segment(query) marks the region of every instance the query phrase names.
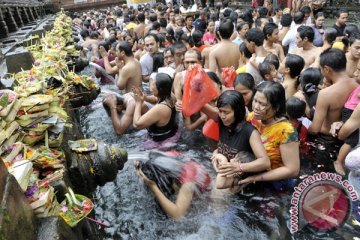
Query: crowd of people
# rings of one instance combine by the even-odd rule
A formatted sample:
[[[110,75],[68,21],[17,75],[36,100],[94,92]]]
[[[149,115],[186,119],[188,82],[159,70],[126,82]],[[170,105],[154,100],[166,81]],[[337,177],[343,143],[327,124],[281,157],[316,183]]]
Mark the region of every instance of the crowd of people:
[[[325,18],[320,5],[315,5],[313,1],[253,1],[253,7],[248,9],[229,7],[226,0],[220,6],[210,2],[208,7],[204,0],[194,12],[184,11],[184,7],[172,3],[131,7],[125,5],[111,9],[74,14],[73,22],[78,31],[84,53],[91,61],[97,76],[102,84],[116,84],[123,97],[110,94],[104,97],[103,104],[110,114],[114,130],[118,135],[125,134],[131,128],[148,130],[149,136],[154,142],[175,141],[184,128],[193,131],[211,123],[210,132],[218,132],[217,145],[210,160],[217,174],[214,187],[235,192],[247,184],[258,182],[280,182],[286,184],[300,174],[300,154],[306,154],[306,144],[309,138],[325,139],[326,147],[341,143],[334,160],[334,171],[346,176],[346,156],[359,145],[360,110],[360,33],[356,24],[348,23],[349,13],[340,9],[335,15],[335,23],[331,28],[324,25]],[[148,184],[166,213],[175,218],[181,217],[189,206],[194,189],[207,190],[209,183],[199,182],[197,178],[209,179],[201,165],[189,162],[172,164],[173,169],[178,169],[177,174],[169,176],[169,168],[161,165],[163,158],[173,161],[172,156],[161,155],[146,163],[135,162],[138,175]],[[195,70],[205,72],[218,94],[190,116],[183,114],[183,105],[189,73]],[[175,204],[168,200],[164,186],[176,180],[181,187]],[[354,165],[354,157],[352,152],[351,171],[357,177],[360,156],[356,156],[358,163]],[[226,79],[226,70],[236,74],[230,83]],[[144,86],[149,86],[150,92],[144,92]],[[183,125],[179,124],[179,119],[183,120]],[[157,178],[167,178],[163,182]]]

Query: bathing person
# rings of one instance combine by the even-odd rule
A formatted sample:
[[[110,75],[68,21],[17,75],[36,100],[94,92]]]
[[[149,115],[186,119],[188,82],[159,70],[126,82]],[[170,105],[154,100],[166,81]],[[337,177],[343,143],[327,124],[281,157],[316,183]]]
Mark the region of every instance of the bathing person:
[[[295,54],[300,56],[304,59],[305,63],[305,69],[307,68],[314,63],[315,63],[317,57],[321,52],[321,48],[314,46],[313,42],[315,34],[313,28],[312,28],[308,26],[301,26],[297,29],[296,42],[297,47],[290,51],[291,54]]]
[[[266,150],[271,163],[271,167],[269,171],[258,175],[248,177],[240,182],[240,184],[249,183],[259,181],[274,181],[286,179],[298,176],[300,168],[299,149],[298,135],[292,124],[285,118],[285,91],[281,84],[273,81],[266,81],[257,86],[255,95],[253,99],[253,112],[248,115],[247,119],[259,132],[261,136],[262,142]]]
[[[211,159],[214,167],[218,174],[216,181],[216,187],[219,189],[225,189],[230,188],[230,191],[236,191],[238,188],[237,182],[239,181],[238,175],[251,172],[260,172],[270,168],[270,161],[262,144],[259,132],[249,123],[245,121],[246,110],[242,94],[234,90],[228,90],[221,94],[217,102],[218,116],[212,119],[219,122],[220,130],[220,138],[218,143],[218,147],[214,152]],[[253,161],[245,162],[241,162],[241,158],[249,158],[242,156],[247,154],[254,155]]]
[[[239,46],[231,41],[230,38],[233,32],[234,28],[233,24],[230,20],[226,20],[220,24],[219,31],[221,40],[211,51],[209,55],[209,69],[213,72],[217,73],[219,75],[221,72],[221,68],[234,66],[236,70],[238,67],[239,59],[240,57]]]
[[[117,85],[119,89],[124,91],[124,98],[123,103],[118,102],[117,97],[113,94],[105,96],[103,102],[104,106],[109,108],[110,110],[112,122],[115,132],[120,135],[124,133],[131,125],[135,108],[135,102],[130,91],[134,87],[141,87],[141,67],[139,62],[134,58],[131,46],[128,42],[122,41],[117,45],[116,49],[117,64],[118,74]],[[104,60],[105,65],[109,64],[105,49],[101,49]],[[118,115],[118,110],[122,111],[122,108],[126,108],[125,112],[121,118]]]
[[[316,102],[318,97],[319,89],[319,85],[322,79],[323,78],[319,69],[317,68],[309,68],[305,70],[300,74],[300,82],[301,88],[294,96],[298,98],[306,103],[306,108],[305,112],[307,117],[311,120],[312,120],[314,115]]]
[[[301,56],[293,54],[288,54],[282,63],[280,64],[279,71],[283,76],[284,80],[282,84],[285,89],[286,96],[286,100],[287,99],[292,96],[296,93],[300,82],[299,82],[298,78],[300,74],[303,69],[305,64],[304,60]]]
[[[320,54],[320,61],[321,71],[323,75],[332,85],[323,89],[319,93],[316,105],[316,109],[312,123],[309,129],[309,133],[317,134],[320,133],[326,135],[330,135],[331,124],[341,120],[341,112],[343,107],[351,93],[358,85],[354,79],[348,77],[346,70],[346,60],[345,53],[338,49],[330,49]]]
[[[157,201],[166,214],[172,218],[179,219],[186,213],[190,206],[194,195],[209,190],[211,182],[211,178],[204,168],[204,167],[194,161],[183,162],[160,153],[150,153],[150,159],[145,162],[135,161],[134,164],[137,174],[144,182],[154,194]],[[174,185],[179,188],[175,203],[168,198],[175,193]],[[151,155],[155,155],[152,159]]]
[[[139,87],[133,89],[136,104],[135,105],[135,109],[133,117],[133,123],[134,127],[138,129],[142,129],[147,128],[149,135],[153,140],[158,142],[166,139],[175,135],[178,129],[175,106],[175,99],[172,95],[172,85],[173,81],[171,77],[164,73],[158,73],[151,76],[155,76],[150,78],[150,89],[153,94],[158,100],[156,104],[150,109],[143,114],[142,112],[143,104],[146,98],[145,94],[141,90]]]

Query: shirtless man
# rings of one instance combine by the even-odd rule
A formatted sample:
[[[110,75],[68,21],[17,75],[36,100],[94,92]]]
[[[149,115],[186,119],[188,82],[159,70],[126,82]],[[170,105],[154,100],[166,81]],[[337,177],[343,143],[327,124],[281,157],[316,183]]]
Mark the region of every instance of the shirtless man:
[[[117,85],[119,89],[124,91],[124,106],[122,106],[126,108],[124,115],[120,118],[118,115],[119,108],[117,99],[114,94],[108,95],[104,98],[103,104],[110,109],[112,123],[115,131],[119,135],[124,133],[132,124],[133,116],[135,108],[135,101],[131,94],[131,89],[135,87],[141,87],[142,80],[141,71],[141,66],[139,62],[134,58],[130,44],[122,40],[116,47],[116,58],[118,73]],[[104,57],[104,59],[107,59],[106,52],[104,48],[98,49]],[[109,64],[108,59],[106,64]]]
[[[312,27],[306,26],[300,26],[297,31],[296,40],[296,42],[297,48],[295,48],[289,53],[294,54],[301,56],[304,59],[305,65],[304,69],[308,68],[311,65],[315,62],[321,51],[321,48],[316,47],[313,45],[314,35],[314,31]]]
[[[179,72],[175,75],[173,87],[174,88],[174,92],[176,99],[176,107],[177,111],[181,112],[182,110],[182,102],[183,90],[184,80],[186,72],[186,70],[185,70],[181,72]],[[201,64],[201,53],[195,50],[189,50],[185,53],[184,62],[185,69],[187,69],[190,65]]]
[[[342,109],[350,94],[358,85],[354,79],[348,77],[346,70],[346,60],[345,53],[338,49],[330,49],[320,54],[320,61],[321,71],[325,78],[332,83],[332,85],[323,89],[319,92],[313,121],[308,130],[311,133],[316,134],[321,133],[326,135],[330,135],[331,124],[341,120]]]
[[[263,46],[267,52],[270,52],[278,56],[280,63],[285,57],[284,52],[282,46],[278,43],[279,39],[279,30],[277,24],[273,23],[269,23],[264,26],[263,31],[265,39]]]
[[[184,70],[185,70],[184,63],[184,56],[187,50],[185,44],[184,46],[183,42],[177,42],[173,44],[171,48],[172,55],[174,56],[174,62],[172,66],[176,71],[175,74]]]
[[[220,43],[218,43],[214,49],[210,51],[209,58],[209,67],[210,71],[217,73],[219,76],[221,73],[221,68],[234,66],[236,70],[238,67],[240,57],[239,46],[231,41],[230,38],[234,30],[234,26],[230,20],[226,20],[220,24],[219,31],[221,39]]]
[[[347,62],[346,71],[349,77],[354,77],[354,73],[356,70],[357,66],[360,62],[360,34],[359,33],[352,35],[350,38],[350,46],[349,50],[346,54]]]
[[[137,17],[137,19],[139,22],[139,24],[135,27],[134,32],[137,37],[137,38],[141,38],[145,36],[145,27],[146,29],[145,20],[145,15],[143,13],[139,13]]]

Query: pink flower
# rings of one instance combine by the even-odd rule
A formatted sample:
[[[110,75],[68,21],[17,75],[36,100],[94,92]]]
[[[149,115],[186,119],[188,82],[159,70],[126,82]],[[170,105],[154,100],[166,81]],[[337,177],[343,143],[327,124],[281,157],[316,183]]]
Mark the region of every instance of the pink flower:
[[[68,211],[68,208],[65,206],[63,206],[60,210],[65,213],[66,212]]]
[[[40,64],[40,63],[37,59],[34,63],[35,66],[39,66]]]

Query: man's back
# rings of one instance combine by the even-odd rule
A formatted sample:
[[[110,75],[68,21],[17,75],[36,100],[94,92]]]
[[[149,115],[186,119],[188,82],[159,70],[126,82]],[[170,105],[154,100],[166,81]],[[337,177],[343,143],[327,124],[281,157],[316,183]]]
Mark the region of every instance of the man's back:
[[[316,118],[316,111],[321,107],[326,108],[326,115],[323,123],[321,128],[321,132],[328,135],[331,127],[331,124],[337,121],[341,120],[342,109],[351,93],[358,85],[354,79],[348,78],[340,79],[340,80],[334,84],[320,91],[318,99],[319,104],[316,105],[315,116]]]
[[[209,57],[209,69],[214,72],[221,72],[221,68],[225,67],[229,67],[233,66],[236,70],[238,67],[240,57],[239,46],[234,43],[230,41],[223,41],[218,44],[215,48],[211,50]]]
[[[121,71],[124,71],[126,79],[122,79],[125,81],[126,80],[125,92],[131,92],[133,87],[141,87],[142,83],[141,66],[139,62],[137,60],[133,59],[127,63],[126,64]]]

